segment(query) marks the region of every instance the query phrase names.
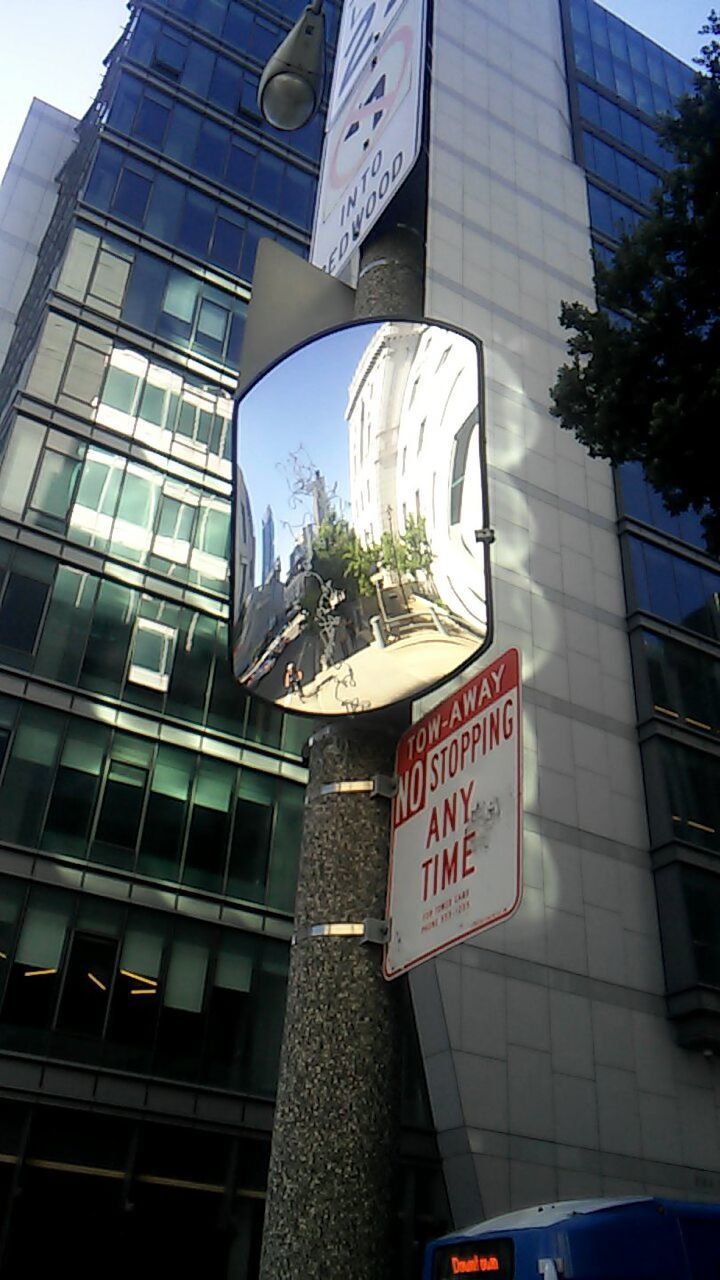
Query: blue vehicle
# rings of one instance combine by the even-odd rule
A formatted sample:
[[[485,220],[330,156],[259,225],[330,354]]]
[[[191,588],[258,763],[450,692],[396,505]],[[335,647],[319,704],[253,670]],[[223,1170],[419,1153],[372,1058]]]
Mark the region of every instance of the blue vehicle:
[[[465,1275],[494,1277],[499,1280],[595,1280],[720,1280],[720,1205],[687,1202],[648,1197],[593,1199],[559,1202],[510,1213],[446,1236],[427,1245],[422,1280],[446,1280]]]

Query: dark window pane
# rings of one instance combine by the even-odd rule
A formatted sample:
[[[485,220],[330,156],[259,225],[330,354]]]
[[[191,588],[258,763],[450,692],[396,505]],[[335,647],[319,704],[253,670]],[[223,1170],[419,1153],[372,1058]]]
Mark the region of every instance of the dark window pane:
[[[133,223],[141,225],[144,219],[152,184],[148,178],[127,167],[121,174],[112,204],[113,211],[126,218]]]
[[[199,257],[205,257],[212,232],[216,206],[211,200],[189,191],[186,197],[178,234],[178,246]]]
[[[244,228],[242,224],[229,221],[219,216],[216,221],[209,254],[210,260],[233,273],[237,272],[242,244]]]
[[[197,112],[176,103],[173,109],[170,123],[165,141],[164,151],[167,156],[176,159],[189,166],[195,157],[199,130],[201,121]]]
[[[22,712],[0,791],[0,838],[28,846],[36,846],[47,803],[63,726],[63,718],[55,713],[27,706]]]
[[[170,112],[169,106],[164,103],[145,95],[142,101],[135,120],[133,131],[134,135],[154,146],[161,147]]]
[[[84,857],[109,738],[109,730],[95,725],[86,725],[81,722],[70,726],[53,788],[42,840],[41,847]]]
[[[97,579],[90,575],[61,566],[58,571],[38,650],[35,666],[36,673],[66,683],[75,683],[82,659],[97,587]]]
[[[194,42],[191,47],[182,79],[182,86],[204,99],[208,96],[209,87],[215,62],[215,55],[210,49],[198,42]]]
[[[137,869],[142,873],[176,881],[178,875],[184,826],[195,758],[186,752],[162,746],[154,770],[144,824]]]
[[[273,807],[271,803],[262,803],[240,797],[236,803],[235,820],[230,857],[227,892],[234,896],[260,902],[265,899],[265,883],[269,858],[273,816]]]
[[[168,278],[168,266],[146,254],[138,254],[131,276],[123,307],[123,319],[130,323],[153,333],[156,326],[159,309]]]
[[[118,695],[122,685],[137,604],[137,594],[120,584],[104,581],[100,587],[80,679],[81,686],[112,695]]]
[[[147,778],[147,770],[121,761],[113,760],[110,765],[91,854],[93,860],[128,868],[133,864],[135,847],[139,830]]]
[[[233,113],[236,111],[240,97],[242,85],[242,71],[240,67],[226,59],[218,57],[210,88],[209,96],[213,103],[220,106]]]
[[[48,584],[16,573],[9,573],[6,587],[0,603],[0,644],[29,653],[33,650],[49,589]]]
[[[122,152],[114,148],[105,147],[101,146],[85,190],[85,198],[88,203],[96,207],[104,209],[109,208],[112,195],[115,188],[122,161]]]
[[[56,1025],[58,1029],[96,1037],[102,1033],[115,966],[117,946],[116,941],[103,937],[95,937],[80,933],[74,933],[66,969],[64,986]]]
[[[227,130],[211,121],[204,121],[201,127],[199,135],[195,159],[195,164],[198,171],[211,177],[220,179],[224,175],[226,159],[229,143],[229,134]]]
[[[175,37],[168,32],[162,31],[156,43],[153,61],[155,67],[170,78],[178,79],[185,64],[188,47],[188,41]]]
[[[201,765],[196,785],[188,836],[183,881],[201,888],[216,891],[221,889],[228,842],[231,797],[235,774],[232,768],[219,762],[204,761]]]
[[[216,625],[213,620],[200,614],[186,614],[176,648],[167,701],[167,713],[190,721],[201,717],[207,700],[209,678],[215,652]]]

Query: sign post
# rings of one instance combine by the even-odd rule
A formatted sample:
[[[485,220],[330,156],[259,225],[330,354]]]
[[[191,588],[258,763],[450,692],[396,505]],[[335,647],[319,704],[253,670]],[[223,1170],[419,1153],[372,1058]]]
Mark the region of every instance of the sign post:
[[[396,771],[399,788],[393,805],[388,902],[390,933],[384,964],[385,977],[392,979],[445,950],[506,919],[517,909],[521,894],[521,753],[520,654],[511,648],[405,732],[398,743]]]

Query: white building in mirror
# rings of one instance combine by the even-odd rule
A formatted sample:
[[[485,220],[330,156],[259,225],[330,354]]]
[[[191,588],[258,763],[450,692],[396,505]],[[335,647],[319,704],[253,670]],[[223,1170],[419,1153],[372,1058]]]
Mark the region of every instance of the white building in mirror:
[[[437,593],[449,610],[483,634],[487,613],[483,551],[475,536],[484,523],[484,500],[481,470],[478,347],[460,334],[438,326],[387,323],[370,341],[351,384],[346,416],[349,428],[351,522],[365,545],[379,541],[383,532],[405,533],[409,519],[422,520],[433,554],[432,576]]]

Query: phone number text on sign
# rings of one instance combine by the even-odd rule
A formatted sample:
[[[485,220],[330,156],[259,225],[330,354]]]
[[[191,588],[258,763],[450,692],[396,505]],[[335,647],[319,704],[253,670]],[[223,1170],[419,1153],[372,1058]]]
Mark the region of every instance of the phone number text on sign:
[[[509,650],[402,736],[397,757],[398,794],[394,802],[391,862],[388,903],[391,932],[385,960],[385,977],[395,977],[425,959],[510,916],[519,904],[521,892],[520,812],[521,707],[518,651]]]

